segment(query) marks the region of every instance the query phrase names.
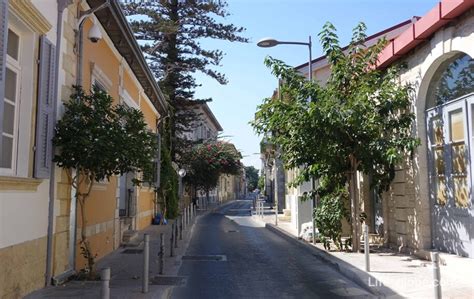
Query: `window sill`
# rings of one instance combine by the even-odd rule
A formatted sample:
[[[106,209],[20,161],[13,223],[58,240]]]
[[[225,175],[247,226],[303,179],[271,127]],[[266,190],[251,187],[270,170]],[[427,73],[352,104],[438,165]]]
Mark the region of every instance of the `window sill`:
[[[0,176],[0,191],[37,191],[37,188],[42,181],[43,183],[42,179],[29,178],[13,177],[5,176]]]

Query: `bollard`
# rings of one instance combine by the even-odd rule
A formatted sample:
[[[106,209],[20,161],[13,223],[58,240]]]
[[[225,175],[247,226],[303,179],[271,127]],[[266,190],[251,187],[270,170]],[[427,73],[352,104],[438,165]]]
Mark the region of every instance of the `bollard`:
[[[170,257],[173,257],[174,253],[173,255],[173,251],[174,235],[174,229],[175,223],[173,223],[171,227],[171,231],[170,244]]]
[[[431,258],[433,266],[433,270],[434,288],[434,298],[437,299],[441,299],[442,297],[441,284],[440,270],[439,259],[439,253],[437,252],[432,252],[431,254]]]
[[[188,227],[191,223],[191,219],[192,215],[191,211],[192,207],[192,202],[188,207],[188,214],[187,212],[188,216]]]
[[[182,236],[183,224],[183,216],[181,216],[183,215],[179,216],[179,240],[182,240]]]
[[[110,297],[110,289],[109,285],[111,273],[111,269],[109,268],[105,268],[101,270],[101,279],[102,283],[101,294],[101,299],[109,299]]]
[[[148,292],[149,282],[149,235],[145,233],[144,238],[144,242],[143,261],[143,281],[142,290],[143,294]]]
[[[184,207],[183,212],[184,216],[183,225],[183,229],[186,230],[187,222],[187,207]]]
[[[178,219],[175,219],[175,224],[174,239],[174,247],[177,248],[178,248]]]
[[[368,225],[364,225],[364,245],[365,263],[365,268],[366,272],[370,272],[370,265],[369,254],[370,250],[369,243],[369,230]]]
[[[162,233],[160,233],[160,243],[159,260],[159,274],[163,275],[164,263],[164,259],[165,251],[164,253],[165,248],[164,239],[164,234]]]

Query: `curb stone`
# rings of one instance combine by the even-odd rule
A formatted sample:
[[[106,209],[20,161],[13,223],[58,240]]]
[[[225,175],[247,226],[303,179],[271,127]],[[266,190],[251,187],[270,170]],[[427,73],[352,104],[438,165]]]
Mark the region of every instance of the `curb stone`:
[[[366,273],[330,255],[330,254],[299,239],[287,232],[270,223],[266,223],[265,226],[268,230],[282,237],[288,241],[309,252],[314,256],[333,267],[337,271],[343,275],[343,276],[352,281],[365,290],[378,298],[385,298],[388,296],[397,295],[394,291],[382,285],[382,286],[377,285],[376,287],[369,285],[369,281],[377,282],[377,279]],[[360,277],[361,273],[364,278]]]

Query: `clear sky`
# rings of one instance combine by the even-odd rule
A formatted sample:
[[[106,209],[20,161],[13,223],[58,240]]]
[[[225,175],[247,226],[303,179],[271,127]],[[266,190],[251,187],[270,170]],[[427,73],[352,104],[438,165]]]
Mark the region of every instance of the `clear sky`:
[[[195,75],[201,86],[196,93],[197,98],[213,97],[213,101],[209,105],[224,129],[224,135],[242,151],[244,164],[260,168],[259,149],[259,138],[248,123],[252,120],[257,107],[265,97],[270,97],[277,84],[276,79],[263,64],[264,57],[269,55],[282,60],[293,66],[300,65],[308,60],[308,49],[303,46],[282,45],[272,48],[260,48],[255,45],[262,37],[272,37],[279,40],[298,41],[307,41],[310,34],[313,40],[313,59],[322,54],[317,35],[326,21],[332,22],[337,28],[342,45],[346,45],[351,36],[352,28],[361,20],[367,25],[367,34],[370,35],[416,16],[424,16],[438,1],[432,0],[320,0],[228,0],[228,9],[231,14],[227,19],[230,23],[247,28],[244,35],[252,41],[247,44],[203,40],[201,44],[206,48],[222,49],[226,54],[219,70],[226,74],[229,83],[223,86],[201,74]]]

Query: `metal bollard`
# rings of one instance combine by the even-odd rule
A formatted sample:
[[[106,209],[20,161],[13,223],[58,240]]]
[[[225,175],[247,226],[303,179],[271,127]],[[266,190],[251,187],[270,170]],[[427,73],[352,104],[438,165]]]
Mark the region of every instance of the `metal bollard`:
[[[442,297],[441,282],[440,272],[439,257],[439,253],[437,252],[432,252],[431,254],[431,258],[433,266],[433,270],[434,288],[434,298],[439,299],[443,298]]]
[[[183,215],[179,216],[179,240],[182,240],[182,236],[183,224],[183,216],[181,216]]]
[[[171,227],[171,231],[170,244],[170,257],[173,257],[174,253],[173,252],[174,234],[174,229],[175,223],[173,223]]]
[[[368,225],[364,225],[364,246],[365,264],[365,268],[366,272],[370,272],[370,262],[369,255],[370,251],[369,236],[369,230]]]
[[[187,210],[188,220],[188,226],[189,226],[191,222],[191,218],[192,216],[191,211],[192,203],[188,206]]]
[[[165,251],[164,253],[165,248],[164,239],[164,233],[160,233],[160,243],[159,260],[159,274],[163,275],[164,265],[164,259]]]
[[[145,233],[144,238],[144,242],[143,261],[144,262],[143,269],[143,281],[142,290],[143,294],[148,292],[149,282],[149,235]]]
[[[109,285],[111,273],[111,269],[109,268],[105,268],[101,270],[101,279],[102,283],[101,294],[101,299],[109,299],[110,297],[110,287]]]
[[[183,223],[183,228],[185,231],[187,224],[187,207],[184,207],[183,212],[184,216]]]
[[[174,247],[177,248],[178,248],[178,219],[176,219],[175,222],[174,240]]]

